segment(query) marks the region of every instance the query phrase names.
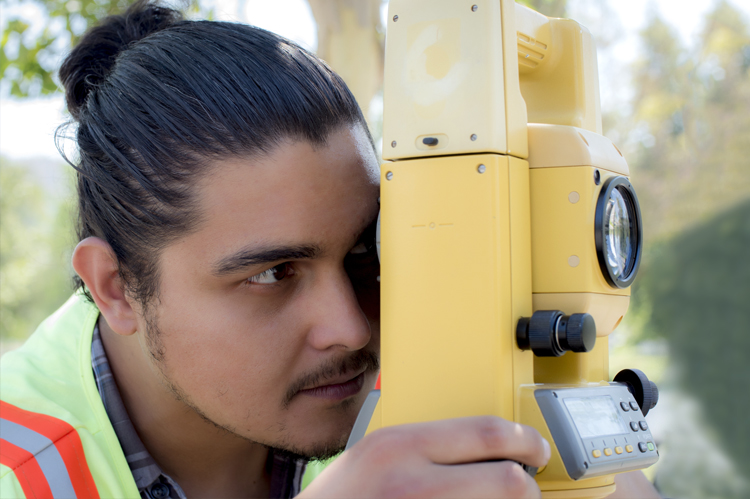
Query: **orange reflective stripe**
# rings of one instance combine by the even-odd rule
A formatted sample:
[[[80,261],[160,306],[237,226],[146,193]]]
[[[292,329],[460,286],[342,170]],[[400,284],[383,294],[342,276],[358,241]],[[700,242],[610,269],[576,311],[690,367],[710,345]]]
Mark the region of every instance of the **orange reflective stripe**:
[[[42,470],[33,455],[5,440],[0,439],[0,463],[12,469],[20,484],[26,498],[53,498],[51,490]]]
[[[80,437],[74,428],[66,422],[47,415],[24,410],[0,400],[0,418],[22,426],[48,439],[53,443],[66,469],[69,480],[76,497],[80,499],[84,498],[99,499],[99,494],[85,458]]]
[[[80,438],[77,432],[71,432],[55,443],[56,446],[67,468],[69,476],[77,498],[84,498],[99,499],[98,490],[88,467]]]

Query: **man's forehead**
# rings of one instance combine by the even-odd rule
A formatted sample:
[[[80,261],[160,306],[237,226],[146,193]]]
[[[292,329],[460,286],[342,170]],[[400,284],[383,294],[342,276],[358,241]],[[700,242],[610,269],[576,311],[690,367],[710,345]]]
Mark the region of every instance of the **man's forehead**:
[[[202,185],[198,195],[202,219],[199,229],[189,237],[195,251],[202,251],[215,269],[217,262],[243,251],[249,254],[283,248],[316,248],[315,255],[320,256],[333,244],[355,243],[357,236],[366,229],[377,213],[378,179],[377,167],[372,149],[362,148],[362,138],[369,144],[366,134],[360,128],[359,132],[345,129],[331,135],[325,147],[314,147],[306,142],[291,142],[264,156],[247,158],[233,158],[215,166],[215,173]]]

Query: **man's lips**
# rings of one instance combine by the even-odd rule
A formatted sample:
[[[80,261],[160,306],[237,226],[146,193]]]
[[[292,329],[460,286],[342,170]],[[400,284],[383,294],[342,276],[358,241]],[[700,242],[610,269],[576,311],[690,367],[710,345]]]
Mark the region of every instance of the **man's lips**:
[[[339,401],[357,394],[362,388],[364,384],[365,376],[366,371],[363,371],[353,377],[348,376],[344,376],[342,381],[334,380],[334,382],[299,391],[298,394],[335,401]]]

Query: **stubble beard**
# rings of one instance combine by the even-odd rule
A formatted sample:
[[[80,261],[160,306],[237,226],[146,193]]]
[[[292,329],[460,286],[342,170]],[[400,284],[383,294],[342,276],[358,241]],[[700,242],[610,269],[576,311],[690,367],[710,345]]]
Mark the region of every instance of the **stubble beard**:
[[[272,443],[254,440],[239,433],[235,427],[220,423],[210,418],[168,374],[165,361],[166,351],[161,339],[162,334],[154,310],[147,310],[144,315],[147,330],[145,335],[148,351],[159,374],[160,381],[176,400],[223,434],[242,439],[249,443],[263,446],[275,455],[296,459],[324,461],[337,455],[344,450],[352,427],[345,429],[340,437],[331,441],[317,443],[308,449],[303,449],[287,439]],[[336,373],[366,367],[369,372],[380,370],[378,355],[373,352],[361,350],[350,357],[337,363],[328,363],[314,372],[304,376],[290,387],[281,406],[286,410],[297,391],[313,380],[323,379]],[[332,410],[349,411],[357,402],[353,397],[343,401]]]

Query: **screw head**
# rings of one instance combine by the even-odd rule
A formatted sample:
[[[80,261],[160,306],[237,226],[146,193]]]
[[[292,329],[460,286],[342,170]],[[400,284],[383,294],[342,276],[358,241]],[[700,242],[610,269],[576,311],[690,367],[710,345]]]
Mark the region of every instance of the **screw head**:
[[[395,140],[391,142],[391,147],[394,148],[397,146],[397,142]]]
[[[386,178],[387,180],[391,180],[393,177],[393,172],[390,171],[386,173]]]
[[[478,5],[474,4],[471,8],[472,12],[476,12],[478,9]]]
[[[479,166],[478,164],[477,170],[480,174],[484,173],[486,171],[486,167],[484,164],[480,164]]]
[[[399,17],[397,16],[399,15],[394,15],[393,17],[393,21],[396,22],[397,22]]]
[[[472,141],[476,141],[477,140],[477,136],[476,134],[472,134],[470,137],[470,138]]]

